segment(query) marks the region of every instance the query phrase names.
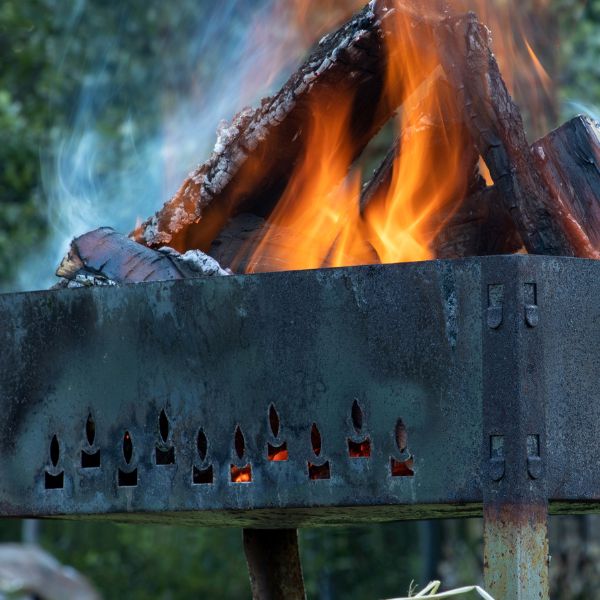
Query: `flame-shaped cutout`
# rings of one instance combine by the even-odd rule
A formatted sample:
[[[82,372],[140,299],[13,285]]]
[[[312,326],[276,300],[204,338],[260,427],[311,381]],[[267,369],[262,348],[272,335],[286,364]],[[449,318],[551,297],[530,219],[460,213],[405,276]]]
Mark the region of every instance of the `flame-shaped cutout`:
[[[234,440],[235,448],[237,455],[241,460],[244,456],[245,448],[245,440],[243,434],[239,425],[238,425],[235,432],[235,436]]]
[[[269,408],[269,422],[272,433],[274,437],[278,437],[280,429],[280,421],[279,416],[275,407],[272,403]]]
[[[51,441],[50,446],[50,459],[53,466],[56,467],[58,463],[60,455],[60,449],[58,440],[56,435],[54,435]]]
[[[203,430],[204,429],[200,429],[197,436],[197,450],[201,461],[204,461],[207,455],[207,446],[208,448],[207,438]]]
[[[159,429],[160,435],[164,443],[166,443],[168,438],[169,432],[169,421],[164,409],[162,409],[159,416]]]
[[[321,452],[321,448],[322,444],[321,439],[321,435],[317,426],[314,422],[311,429],[311,442],[313,451],[316,456],[319,456]]]
[[[95,424],[91,412],[88,416],[85,427],[86,436],[89,446],[93,446],[95,439],[95,432],[96,434]]]
[[[360,432],[363,426],[363,413],[357,400],[355,399],[352,405],[351,414],[352,422],[355,429],[357,433]]]
[[[406,427],[402,420],[403,419],[398,419],[395,429],[395,440],[398,447],[401,452],[404,452],[406,449],[408,444],[407,441],[407,434]]]
[[[126,431],[123,438],[123,455],[126,463],[129,464],[132,458],[133,448],[132,440],[130,433]]]

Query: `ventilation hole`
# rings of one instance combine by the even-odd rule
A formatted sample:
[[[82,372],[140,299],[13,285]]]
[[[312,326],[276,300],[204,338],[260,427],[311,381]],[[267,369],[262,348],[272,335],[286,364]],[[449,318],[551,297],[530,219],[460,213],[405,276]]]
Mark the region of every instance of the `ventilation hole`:
[[[162,466],[167,465],[171,465],[175,463],[175,452],[174,447],[171,447],[166,450],[157,447],[155,459],[156,459],[156,465]]]
[[[96,431],[95,427],[95,423],[91,414],[91,412],[88,416],[85,427],[86,437],[89,445],[91,446],[94,444]]]
[[[363,426],[363,413],[357,400],[355,399],[352,405],[351,414],[352,422],[354,427],[357,432],[360,432]]]
[[[239,458],[242,459],[244,455],[245,449],[245,440],[241,429],[238,425],[235,432],[234,440],[235,450]]]
[[[199,457],[203,461],[206,459],[208,446],[206,435],[202,429],[200,429],[197,436],[197,449]]]
[[[280,429],[280,421],[279,416],[275,407],[272,403],[269,409],[269,422],[272,433],[274,437],[278,437]]]
[[[137,468],[129,472],[126,472],[118,468],[118,483],[119,487],[133,487],[137,486]]]
[[[408,444],[407,441],[407,434],[406,427],[402,420],[403,419],[398,419],[395,429],[395,437],[396,443],[400,451],[403,452],[406,450]]]
[[[329,460],[322,465],[315,465],[309,462],[308,465],[309,478],[312,480],[330,479],[330,469]]]
[[[85,469],[90,468],[96,468],[100,467],[100,450],[92,453],[85,452],[85,450],[81,452],[81,467]]]
[[[365,438],[367,439],[357,443],[348,438],[348,450],[350,458],[367,458],[371,456],[371,447],[370,438]]]
[[[283,461],[287,461],[289,457],[287,447],[287,443],[284,443],[278,446],[274,446],[268,443],[268,460],[276,462]]]
[[[131,462],[133,451],[133,446],[131,437],[130,432],[126,431],[123,438],[123,455],[126,463],[128,464]]]
[[[160,411],[159,420],[159,429],[160,435],[164,443],[166,443],[169,435],[169,421],[164,409]]]
[[[62,489],[64,486],[64,472],[60,472],[59,474],[55,475],[49,474],[51,473],[45,472],[45,489]]]
[[[50,459],[53,466],[56,467],[58,463],[60,456],[60,449],[58,440],[55,434],[52,438],[50,445]]]
[[[322,447],[321,439],[321,435],[317,426],[314,422],[311,429],[311,442],[313,451],[316,456],[319,456],[321,453],[321,445]]]
[[[248,483],[252,481],[252,469],[250,464],[243,467],[237,467],[236,465],[230,464],[231,483]]]
[[[209,484],[213,484],[213,467],[209,466],[208,468],[204,469],[199,469],[193,466],[193,475],[192,480],[194,485]]]
[[[391,457],[391,473],[393,477],[410,477],[414,476],[413,465],[414,461],[412,457],[411,457],[404,461],[398,461]]]

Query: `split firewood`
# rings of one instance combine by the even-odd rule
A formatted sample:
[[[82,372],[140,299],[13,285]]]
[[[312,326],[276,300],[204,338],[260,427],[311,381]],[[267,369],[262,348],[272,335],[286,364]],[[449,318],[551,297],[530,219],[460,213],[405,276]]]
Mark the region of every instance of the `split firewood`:
[[[64,281],[62,286],[73,287],[172,280],[218,275],[227,275],[232,273],[221,268],[217,261],[197,249],[181,254],[168,247],[158,250],[154,250],[137,243],[108,227],[103,227],[74,239],[67,255],[61,263],[56,272]]]
[[[600,249],[600,123],[586,116],[577,116],[532,145],[532,150],[538,161],[545,180],[567,208],[570,214],[583,230],[595,249]]]
[[[544,180],[567,208],[569,213],[585,232],[594,248],[600,248],[600,125],[589,117],[577,116],[534,143],[530,150],[542,160],[541,174]],[[467,198],[445,227],[437,241],[437,256],[441,258],[454,258],[462,256],[510,253],[521,248],[522,242],[504,202],[496,187],[490,187]]]
[[[309,122],[316,105],[323,114],[334,114],[339,108],[340,98],[352,98],[349,120],[350,128],[351,157],[358,157],[369,141],[393,114],[397,107],[419,82],[415,81],[393,90],[395,96],[383,95],[387,61],[386,36],[389,32],[384,23],[398,10],[392,0],[372,0],[367,6],[336,32],[323,38],[318,47],[278,93],[262,101],[261,106],[255,109],[245,109],[219,131],[216,145],[210,158],[190,174],[174,197],[158,212],[132,232],[132,238],[150,247],[157,247],[167,244],[180,251],[195,247],[207,251],[211,243],[230,217],[240,212],[251,212],[264,216],[269,213],[283,192],[305,147]],[[411,46],[417,55],[420,47],[426,52],[434,42],[432,21],[408,12],[407,19],[411,19]],[[425,68],[421,78],[426,79],[430,74]]]
[[[539,153],[531,151],[526,139],[520,111],[512,99],[502,78],[495,58],[491,50],[490,32],[472,13],[466,16],[447,18],[444,24],[436,30],[442,63],[449,80],[455,87],[460,104],[464,109],[466,123],[495,183],[497,189],[518,230],[528,252],[536,254],[600,257],[586,230],[586,223],[577,220],[569,208],[576,202],[566,202],[564,196],[544,177],[544,162]]]

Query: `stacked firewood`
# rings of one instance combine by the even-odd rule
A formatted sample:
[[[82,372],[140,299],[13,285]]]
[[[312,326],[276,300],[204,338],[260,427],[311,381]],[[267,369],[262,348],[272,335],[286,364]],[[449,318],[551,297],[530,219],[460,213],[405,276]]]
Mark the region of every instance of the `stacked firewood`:
[[[436,44],[440,58],[441,84],[451,92],[447,95],[457,106],[464,143],[464,168],[471,182],[465,198],[459,198],[435,239],[432,250],[439,259],[514,252],[522,248],[530,253],[598,258],[600,249],[600,126],[589,118],[578,116],[531,145],[527,142],[519,109],[510,97],[491,49],[490,33],[473,14],[428,16],[415,14],[395,0],[374,0],[338,30],[322,39],[317,48],[275,95],[264,99],[256,110],[246,109],[220,130],[212,155],[189,175],[177,193],[157,213],[135,229],[128,238],[102,228],[76,240],[57,274],[76,285],[169,279],[226,273],[233,264],[238,272],[246,271],[248,256],[239,256],[250,240],[260,240],[272,226],[266,220],[287,185],[306,143],[307,118],[314,100],[334,106],[337,98],[346,92],[355,98],[350,116],[352,156],[357,159],[371,139],[414,91],[415,81],[394,91],[392,101],[381,101],[388,57],[386,21],[401,10],[410,24],[411,45],[417,48]],[[403,130],[358,200],[362,212],[383,197],[390,184],[393,162],[411,132]],[[477,157],[483,157],[494,184],[486,186],[477,169]],[[283,270],[285,265],[272,263],[268,256],[253,271]],[[293,244],[292,237],[285,230],[270,236],[272,243]],[[424,118],[427,127],[440,128],[443,124]],[[424,71],[423,81],[436,75]],[[203,253],[210,254],[223,268]]]

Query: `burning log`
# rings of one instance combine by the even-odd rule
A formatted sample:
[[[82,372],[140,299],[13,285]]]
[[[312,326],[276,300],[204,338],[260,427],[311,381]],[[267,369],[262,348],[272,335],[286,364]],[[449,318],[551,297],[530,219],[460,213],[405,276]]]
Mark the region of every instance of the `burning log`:
[[[542,161],[541,174],[544,179],[559,196],[575,221],[583,229],[595,248],[600,248],[600,125],[588,117],[577,116],[536,142],[530,148],[530,152],[538,155]],[[524,245],[498,186],[477,189],[476,180],[472,179],[476,189],[461,203],[459,208],[445,222],[435,241],[436,257],[441,258],[456,258],[470,256],[510,253],[518,250]],[[363,191],[361,198],[362,211],[377,196],[385,197],[390,184],[394,159],[399,151],[399,142],[395,143]]]
[[[513,253],[521,249],[523,245],[522,241],[515,227],[510,214],[506,209],[495,187],[491,186],[479,190],[468,196],[461,204],[458,210],[450,217],[436,237],[434,245],[436,257],[442,259],[461,258],[465,257]]]
[[[268,214],[283,192],[298,160],[305,150],[308,126],[316,107],[325,114],[334,114],[339,108],[340,97],[351,99],[348,121],[351,131],[351,157],[358,157],[370,139],[392,115],[403,100],[420,82],[413,81],[393,90],[393,97],[384,93],[387,62],[386,36],[389,32],[383,24],[397,9],[391,0],[374,0],[337,31],[323,38],[315,51],[276,95],[264,99],[258,108],[244,110],[218,132],[217,142],[210,158],[191,173],[174,197],[157,213],[131,233],[133,239],[150,247],[157,247],[167,244],[180,251],[191,248],[199,248],[206,251],[229,218],[239,212],[253,212],[262,216]],[[434,42],[432,22],[410,13],[411,48],[430,48]],[[423,80],[430,74],[425,68],[421,75]]]
[[[577,224],[581,227],[595,249],[600,249],[600,123],[584,116],[577,116],[532,145],[533,154],[537,157],[544,178],[551,188],[560,198]]]
[[[575,199],[565,203],[564,197],[545,177],[543,159],[539,152],[532,152],[526,140],[520,111],[512,99],[501,76],[497,63],[490,47],[490,33],[472,13],[466,16],[448,18],[437,31],[441,59],[449,80],[454,86],[464,111],[466,123],[480,152],[488,167],[499,194],[511,216],[529,253],[589,257],[599,258],[599,254],[585,229],[585,224],[577,220],[569,209],[577,203]]]
[[[182,255],[171,249],[152,250],[107,227],[103,227],[73,239],[68,253],[55,273],[69,282],[71,287],[90,285],[113,285],[123,283],[130,283],[171,280],[216,275],[227,275],[231,273],[226,271],[212,258],[199,251],[189,251]]]

